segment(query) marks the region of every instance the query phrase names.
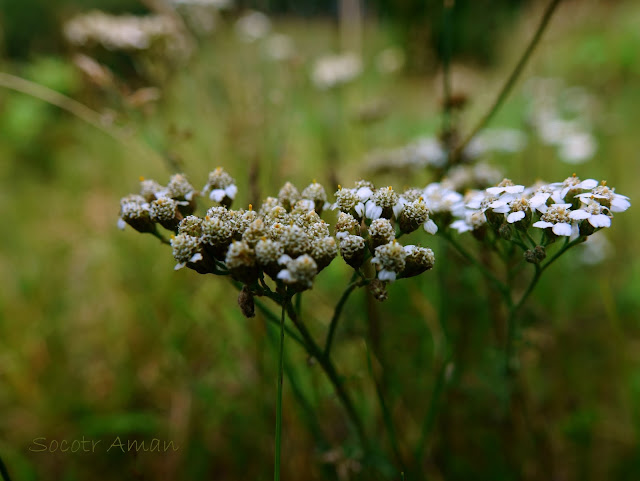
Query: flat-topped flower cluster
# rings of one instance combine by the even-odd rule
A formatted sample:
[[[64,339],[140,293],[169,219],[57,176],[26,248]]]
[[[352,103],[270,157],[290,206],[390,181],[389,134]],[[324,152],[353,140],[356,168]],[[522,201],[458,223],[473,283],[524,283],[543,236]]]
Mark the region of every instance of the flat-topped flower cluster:
[[[574,239],[580,236],[589,236],[599,229],[609,227],[614,213],[626,211],[630,206],[629,197],[615,193],[615,189],[608,187],[606,181],[599,182],[593,179],[581,181],[575,174],[563,181],[549,184],[539,183],[530,187],[515,185],[509,179],[505,179],[496,186],[481,190],[470,191],[464,196],[458,195],[451,208],[452,215],[457,218],[450,226],[460,233],[470,231],[477,235],[481,235],[488,225],[497,229],[502,226],[505,233],[511,226],[523,231],[531,228],[543,230],[550,241],[558,236]]]
[[[248,286],[264,281],[264,274],[296,291],[310,289],[318,273],[328,266],[338,254],[367,282],[376,279],[377,290],[383,289],[379,283],[392,282],[398,278],[414,276],[434,267],[434,255],[430,249],[413,245],[402,246],[397,239],[400,235],[422,227],[433,234],[438,228],[429,215],[429,210],[420,191],[411,188],[399,196],[391,187],[376,189],[372,183],[360,180],[352,189],[338,188],[335,204],[328,203],[325,188],[315,181],[301,191],[288,181],[280,190],[277,197],[267,197],[258,209],[229,209],[237,193],[236,181],[226,172],[220,167],[209,174],[208,182],[198,193],[181,173],[174,175],[165,187],[154,181],[141,179],[140,193],[122,198],[119,226],[129,225],[140,232],[147,232],[163,238],[157,228],[158,224],[173,233],[170,241],[177,269],[188,267],[200,273],[227,274]],[[203,218],[194,215],[197,197],[207,197],[216,204],[209,208]],[[333,236],[329,225],[321,216],[328,209],[338,210],[338,217]],[[376,267],[376,274],[369,280],[361,270],[367,260]]]

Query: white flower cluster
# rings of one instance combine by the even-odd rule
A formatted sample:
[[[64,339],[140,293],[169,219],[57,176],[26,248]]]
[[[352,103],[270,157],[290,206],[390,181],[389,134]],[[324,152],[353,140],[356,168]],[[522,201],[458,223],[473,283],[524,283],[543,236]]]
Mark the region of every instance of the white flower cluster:
[[[353,53],[344,53],[337,55],[329,55],[319,58],[314,64],[311,76],[313,82],[316,87],[321,90],[327,90],[349,83],[360,75],[363,67],[362,62],[359,56]]]
[[[429,209],[419,190],[408,190],[398,196],[391,187],[376,189],[371,182],[359,181],[353,189],[339,188],[334,205],[328,203],[324,187],[315,181],[300,191],[288,181],[280,190],[277,197],[268,197],[257,211],[252,208],[231,210],[230,205],[237,192],[234,179],[220,167],[209,174],[209,179],[201,193],[195,191],[182,174],[174,175],[166,187],[154,181],[141,179],[141,192],[122,199],[119,225],[123,228],[127,224],[140,232],[150,232],[160,236],[155,228],[157,224],[173,232],[170,242],[178,269],[186,266],[200,273],[228,274],[247,285],[250,293],[264,278],[264,274],[296,291],[310,289],[318,273],[330,264],[339,252],[350,266],[358,270],[368,258],[377,267],[378,297],[383,298],[384,282],[417,275],[433,267],[434,255],[430,249],[413,245],[403,246],[396,240],[400,234],[414,231],[421,227],[433,234],[438,229],[429,216]],[[195,199],[201,194],[216,202],[203,217],[192,215],[195,209]],[[339,211],[334,237],[330,233],[330,227],[320,216],[329,207]]]
[[[196,205],[195,200],[197,193],[183,174],[175,174],[165,187],[153,180],[140,179],[140,194],[133,194],[121,199],[120,217],[118,221],[118,227],[123,230],[127,224],[140,232],[156,232],[156,222],[168,229],[174,230],[183,217],[189,215],[194,212]]]
[[[437,169],[445,167],[447,163],[447,156],[446,149],[441,140],[433,136],[428,137],[422,137],[403,146],[396,148],[374,151],[368,154],[365,160],[366,168],[372,172],[381,172],[395,170],[420,170],[428,167]],[[499,129],[486,129],[474,138],[462,152],[462,158],[467,162],[492,152],[512,153],[520,151],[526,146],[527,139],[524,133],[516,129]]]
[[[563,236],[573,238],[590,235],[598,229],[610,227],[613,213],[626,211],[630,206],[629,198],[616,193],[603,182],[599,182],[593,179],[581,180],[574,175],[561,182],[546,184],[538,184],[528,188],[522,185],[515,185],[506,178],[496,186],[482,191],[469,191],[462,201],[455,203],[451,210],[453,216],[459,218],[450,225],[459,232],[473,231],[478,232],[488,225],[498,228],[502,225],[512,225],[525,231],[530,227],[545,230],[548,235]]]
[[[161,40],[175,42],[181,38],[179,28],[171,17],[163,15],[136,16],[132,15],[115,16],[99,11],[91,11],[91,12],[74,17],[64,25],[64,33],[66,38],[72,45],[85,46],[92,44],[99,44],[109,50],[144,50],[150,48],[154,42]]]
[[[412,245],[403,246],[395,240],[400,234],[412,232],[421,227],[433,235],[437,230],[437,226],[429,216],[430,211],[420,191],[411,188],[399,196],[390,186],[377,189],[369,181],[358,181],[353,188],[341,188],[335,193],[336,201],[331,208],[340,211],[335,229],[341,253],[346,263],[358,270],[370,254],[371,262],[378,268],[378,279],[382,281],[393,281],[400,277],[412,277],[432,268],[435,260],[433,253],[430,249]]]
[[[528,82],[526,90],[531,103],[530,108],[529,119],[535,131],[542,142],[557,148],[558,156],[564,162],[574,164],[586,162],[594,156],[597,150],[597,141],[593,134],[590,120],[593,116],[594,104],[594,98],[581,87],[563,88],[561,80],[550,78],[534,78]]]

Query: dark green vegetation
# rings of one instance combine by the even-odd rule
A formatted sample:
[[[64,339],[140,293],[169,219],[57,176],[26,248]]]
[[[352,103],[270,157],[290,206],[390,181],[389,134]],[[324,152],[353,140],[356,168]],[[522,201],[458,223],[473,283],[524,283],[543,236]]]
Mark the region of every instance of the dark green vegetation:
[[[314,178],[328,184],[327,158],[333,158],[337,180],[346,185],[369,175],[362,167],[363,154],[375,148],[395,147],[439,128],[438,84],[433,71],[424,77],[383,76],[375,71],[375,55],[393,42],[387,32],[367,23],[364,44],[365,75],[339,92],[318,92],[309,81],[310,61],[335,43],[333,27],[320,22],[288,20],[273,27],[292,36],[301,59],[284,66],[265,61],[256,47],[240,44],[226,26],[200,45],[195,57],[161,82],[160,100],[138,108],[125,101],[121,89],[99,90],[80,74],[66,57],[35,57],[27,64],[4,64],[3,68],[82,101],[97,111],[118,111],[116,122],[98,129],[42,101],[8,90],[0,90],[0,210],[2,241],[0,265],[0,453],[15,480],[162,479],[270,479],[272,475],[278,332],[260,318],[244,319],[235,304],[236,291],[224,279],[200,276],[189,270],[174,271],[170,250],[151,237],[116,230],[119,197],[137,188],[138,175],[164,182],[177,169],[199,182],[214,166],[225,166],[239,181],[237,208],[276,192],[287,179],[302,188]],[[598,100],[598,154],[580,167],[559,163],[554,150],[531,139],[525,152],[488,158],[517,183],[561,180],[575,171],[583,178],[605,179],[632,200],[630,211],[617,217],[607,236],[614,247],[608,259],[596,266],[579,265],[577,248],[549,269],[521,313],[520,368],[514,412],[506,412],[502,354],[496,347],[496,298],[482,277],[436,239],[421,233],[415,239],[436,251],[436,268],[428,274],[390,286],[389,300],[379,305],[357,290],[346,305],[333,347],[335,362],[380,453],[393,452],[375,389],[383,391],[402,457],[410,464],[405,479],[416,479],[412,449],[425,433],[426,456],[417,463],[430,479],[633,480],[640,478],[640,325],[640,264],[635,193],[640,189],[638,118],[640,61],[640,9],[635,2],[590,2],[562,6],[523,77],[552,76],[587,88]],[[382,454],[361,459],[357,440],[324,374],[288,339],[285,365],[282,479],[334,479],[346,471],[349,479],[400,479],[397,460]],[[499,69],[478,72],[460,89],[470,96],[469,108],[461,116],[466,130],[483,114],[528,39],[541,12],[534,9],[512,25]],[[351,274],[338,259],[322,273],[302,304],[303,316],[312,335],[323,340],[335,304]],[[522,127],[526,98],[517,87],[492,125]],[[111,446],[116,441],[173,441],[178,450],[140,452]],[[375,179],[379,185],[425,185],[431,178],[427,171],[410,174],[391,174]],[[51,441],[98,440],[94,452],[52,453]],[[388,113],[375,123],[362,123],[358,114],[379,104]],[[430,404],[434,392],[441,392],[440,403]]]

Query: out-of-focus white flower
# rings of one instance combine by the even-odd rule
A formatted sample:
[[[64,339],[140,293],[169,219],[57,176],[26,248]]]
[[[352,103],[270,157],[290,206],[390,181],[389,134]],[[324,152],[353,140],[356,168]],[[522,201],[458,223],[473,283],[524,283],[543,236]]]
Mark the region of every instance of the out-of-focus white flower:
[[[579,132],[566,136],[560,143],[558,152],[561,159],[570,164],[577,164],[585,162],[592,158],[596,151],[597,145],[592,134],[585,132]]]
[[[266,37],[271,30],[271,21],[265,14],[257,11],[249,11],[237,20],[235,26],[236,33],[241,40],[245,42],[250,43],[260,39]]]
[[[97,10],[71,18],[64,26],[64,35],[71,44],[82,46],[93,43],[97,43],[109,50],[144,50],[150,47],[156,39],[175,39],[180,36],[178,27],[171,17],[162,15],[137,16],[131,15],[113,16]]]
[[[317,59],[313,67],[311,77],[313,82],[316,87],[322,90],[327,90],[350,82],[359,76],[362,71],[362,62],[359,56],[353,53],[345,53],[338,55],[330,55]]]
[[[486,129],[473,138],[467,147],[468,152],[474,157],[482,155],[488,152],[496,152],[515,153],[525,149],[527,142],[527,137],[525,133],[517,129],[505,128],[496,128],[492,129]]]
[[[402,69],[405,63],[405,55],[402,49],[395,47],[388,47],[381,51],[376,58],[376,66],[379,72],[385,74],[392,74],[397,72]]]
[[[295,54],[295,46],[292,38],[284,34],[272,34],[267,39],[265,45],[265,51],[267,56],[271,59],[277,61],[285,61],[291,59]]]
[[[586,242],[582,243],[578,247],[580,251],[577,259],[583,264],[590,265],[594,265],[602,263],[613,251],[613,245],[602,232],[596,232],[588,238]]]

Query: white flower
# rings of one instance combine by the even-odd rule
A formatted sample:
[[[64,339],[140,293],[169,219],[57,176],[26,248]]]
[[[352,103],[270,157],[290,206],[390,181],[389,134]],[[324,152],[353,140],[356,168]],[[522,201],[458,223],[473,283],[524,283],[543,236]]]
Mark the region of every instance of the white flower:
[[[559,157],[567,163],[573,164],[577,164],[585,162],[594,156],[597,147],[596,140],[589,132],[576,132],[563,138],[558,149]]]
[[[340,55],[331,55],[320,58],[315,62],[312,73],[312,80],[316,87],[322,90],[326,90],[349,82],[356,78],[362,71],[362,63],[360,57],[353,53],[345,53]]]
[[[602,206],[597,202],[593,200],[587,200],[580,208],[580,209],[572,211],[569,215],[571,219],[578,220],[587,220],[594,228],[610,227],[611,223],[611,217],[605,214],[608,209]]]
[[[236,32],[240,39],[245,42],[250,43],[265,37],[271,31],[271,22],[265,14],[257,11],[250,11],[238,20],[235,25]]]
[[[547,211],[541,216],[541,220],[534,223],[533,227],[545,229],[551,227],[554,234],[559,236],[576,237],[578,234],[578,228],[577,224],[571,222],[570,211],[571,204],[552,204]]]

